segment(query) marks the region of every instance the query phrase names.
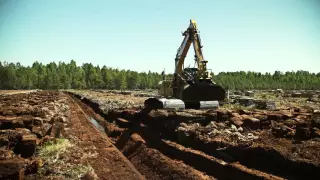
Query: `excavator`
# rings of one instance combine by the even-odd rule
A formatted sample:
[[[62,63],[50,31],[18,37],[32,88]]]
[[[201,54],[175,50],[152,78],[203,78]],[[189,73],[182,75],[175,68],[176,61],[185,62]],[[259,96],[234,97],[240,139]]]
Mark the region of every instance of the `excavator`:
[[[203,54],[201,41],[196,21],[191,19],[189,27],[182,34],[184,38],[176,53],[174,74],[172,79],[167,79],[165,74],[163,71],[163,80],[159,82],[159,94],[162,97],[153,98],[155,97],[149,98],[144,102],[145,107],[153,109],[182,110],[187,109],[211,109],[219,107],[219,101],[222,102],[225,98],[226,90],[214,82],[207,68],[208,61],[205,60]],[[184,68],[184,64],[185,58],[192,43],[193,45],[195,56],[195,67],[191,68],[190,67]]]

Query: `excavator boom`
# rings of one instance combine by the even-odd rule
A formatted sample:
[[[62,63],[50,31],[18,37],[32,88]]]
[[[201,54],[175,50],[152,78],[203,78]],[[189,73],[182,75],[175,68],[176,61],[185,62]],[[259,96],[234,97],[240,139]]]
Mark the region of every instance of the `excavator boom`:
[[[205,74],[207,73],[207,69],[206,65],[207,61],[204,60],[204,58],[202,50],[203,45],[202,47],[200,36],[198,32],[197,25],[195,20],[190,20],[190,24],[188,28],[182,35],[185,36],[181,45],[179,48],[175,58],[176,64],[175,69],[175,73],[179,74],[183,74],[184,68],[183,70],[184,61],[191,44],[193,44],[194,51],[195,55],[195,60],[197,64],[198,68],[198,75],[202,78],[211,79],[210,74]]]

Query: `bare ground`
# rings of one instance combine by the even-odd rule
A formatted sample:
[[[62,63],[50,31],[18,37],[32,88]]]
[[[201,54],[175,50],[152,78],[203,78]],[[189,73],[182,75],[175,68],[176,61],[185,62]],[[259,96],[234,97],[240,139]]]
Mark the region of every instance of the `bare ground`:
[[[319,137],[316,131],[318,126],[312,121],[313,113],[301,107],[285,108],[272,111],[260,110],[231,110],[222,108],[214,111],[187,110],[183,112],[173,113],[160,110],[152,111],[146,116],[136,116],[139,109],[139,103],[126,109],[120,99],[131,99],[131,94],[118,94],[113,96],[107,92],[101,93],[75,96],[77,98],[82,98],[82,108],[91,107],[100,118],[95,116],[105,128],[107,133],[116,145],[133,163],[137,168],[144,175],[155,170],[141,170],[142,165],[137,163],[128,156],[123,148],[137,136],[142,139],[142,144],[161,153],[162,155],[171,159],[180,161],[194,169],[202,172],[212,178],[225,179],[236,179],[240,176],[244,179],[312,179],[320,177],[319,170]],[[108,97],[107,101],[119,102],[115,109],[104,109],[105,105],[100,103],[105,101],[104,96]]]
[[[68,96],[59,92],[47,91],[24,94],[18,94],[0,97],[1,107],[0,111],[1,139],[1,149],[3,153],[0,165],[1,172],[0,179],[66,179],[91,178],[98,177],[101,179],[144,179],[141,175],[134,167],[109,140],[106,134],[100,133],[89,121],[86,115],[76,103]],[[59,139],[67,139],[59,144]],[[51,140],[53,145],[47,145]],[[55,147],[58,147],[57,152],[55,151]]]
[[[141,97],[128,93],[100,91],[75,91],[67,93],[52,91],[44,91],[7,95],[0,95],[0,125],[1,129],[0,138],[1,151],[0,166],[0,178],[50,179],[225,179],[320,179],[320,157],[319,153],[320,141],[319,123],[315,119],[316,112],[300,107],[283,107],[274,111],[260,110],[250,110],[221,108],[217,110],[188,110],[181,112],[169,112],[162,110],[154,110],[148,113],[138,113],[142,110],[143,102],[147,97]]]

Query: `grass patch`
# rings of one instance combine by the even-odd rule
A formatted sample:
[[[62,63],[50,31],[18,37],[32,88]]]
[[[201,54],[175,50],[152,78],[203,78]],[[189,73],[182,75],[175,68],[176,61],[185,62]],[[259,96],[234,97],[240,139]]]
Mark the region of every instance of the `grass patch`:
[[[41,146],[39,148],[38,154],[41,159],[44,163],[42,167],[38,171],[38,178],[43,179],[78,179],[82,177],[88,173],[95,174],[93,169],[88,162],[79,163],[75,163],[73,159],[78,157],[73,157],[74,154],[78,153],[81,158],[81,150],[79,147],[75,146],[67,139],[58,138],[47,142]]]
[[[67,149],[68,148],[72,146],[68,139],[55,139],[54,140],[46,142],[43,146],[40,147],[39,155],[41,159],[47,160],[58,157],[59,155],[60,154],[66,151]]]
[[[76,164],[78,165],[74,165],[68,168],[64,173],[65,177],[68,177],[72,179],[73,178],[79,178],[83,177],[84,174],[92,172],[91,174],[94,174],[94,169],[89,165],[90,164],[86,165]]]

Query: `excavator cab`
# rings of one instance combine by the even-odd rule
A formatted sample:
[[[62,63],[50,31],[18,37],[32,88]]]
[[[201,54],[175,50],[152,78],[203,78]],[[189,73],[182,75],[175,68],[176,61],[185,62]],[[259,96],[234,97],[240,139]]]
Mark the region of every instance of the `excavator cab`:
[[[198,73],[198,69],[196,68],[185,68],[184,70],[185,74],[189,75],[187,76],[188,78],[186,80],[187,83],[190,84],[190,85],[195,83],[194,80],[195,80]]]

